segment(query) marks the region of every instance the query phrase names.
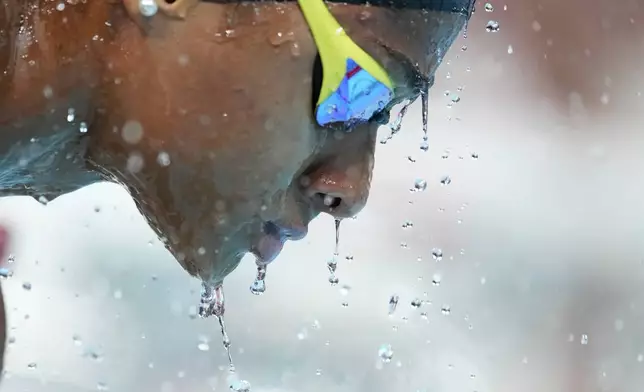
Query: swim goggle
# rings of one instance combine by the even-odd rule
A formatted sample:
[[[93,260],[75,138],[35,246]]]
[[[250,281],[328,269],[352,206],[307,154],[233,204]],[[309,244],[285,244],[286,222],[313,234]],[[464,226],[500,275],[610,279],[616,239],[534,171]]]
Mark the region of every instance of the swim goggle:
[[[394,95],[394,86],[392,80],[383,66],[353,41],[332,14],[323,0],[297,0],[300,8],[306,20],[317,47],[322,67],[322,79],[314,109],[314,115],[317,123],[322,127],[340,123],[346,128],[369,121],[391,105]],[[370,5],[403,9],[408,8],[464,13],[469,17],[473,10],[474,0],[326,0],[337,3]],[[145,17],[155,14],[158,6],[163,10],[176,16],[185,17],[189,6],[196,4],[200,0],[139,0],[141,12]],[[203,0],[216,3],[240,3],[244,1],[226,0]],[[256,0],[253,2],[281,2]]]

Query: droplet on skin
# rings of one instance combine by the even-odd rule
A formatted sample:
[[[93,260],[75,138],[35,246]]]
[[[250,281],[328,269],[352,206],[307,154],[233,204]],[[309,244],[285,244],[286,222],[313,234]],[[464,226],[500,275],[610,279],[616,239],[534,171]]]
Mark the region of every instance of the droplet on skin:
[[[53,96],[53,90],[51,86],[48,85],[43,88],[43,96],[47,99],[51,99]]]
[[[494,10],[494,8],[492,4],[488,2],[488,3],[485,4],[485,11],[488,12],[493,12]]]
[[[65,4],[62,2],[56,5],[56,10],[59,11],[64,11],[65,8]]]
[[[536,20],[532,22],[532,29],[536,32],[537,32],[541,31],[542,27],[540,23]]]
[[[126,143],[133,144],[139,143],[143,136],[143,131],[144,133],[143,127],[139,121],[133,120],[129,120],[123,125],[121,133],[122,137]]]
[[[147,18],[154,16],[158,11],[158,6],[155,0],[139,0],[139,9],[141,13],[144,17],[149,17]]]

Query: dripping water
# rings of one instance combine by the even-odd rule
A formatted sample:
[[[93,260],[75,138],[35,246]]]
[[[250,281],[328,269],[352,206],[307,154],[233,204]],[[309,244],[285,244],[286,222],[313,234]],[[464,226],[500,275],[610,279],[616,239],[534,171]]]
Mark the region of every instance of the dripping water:
[[[423,89],[421,93],[422,111],[423,134],[423,138],[420,147],[421,150],[426,151],[429,149],[428,136],[428,122],[429,100],[429,83]]]
[[[231,346],[231,341],[227,333],[224,317],[225,311],[225,298],[223,288],[223,283],[215,286],[203,283],[200,301],[199,312],[200,317],[206,318],[214,315],[218,321],[222,338],[222,344],[226,352],[228,358],[229,366],[230,380],[237,380],[231,384],[230,389],[236,391],[250,391],[250,384],[244,380],[239,380],[235,377],[236,369],[232,357],[230,348]]]
[[[382,144],[386,144],[388,142],[397,134],[398,134],[402,127],[402,123],[403,119],[412,103],[412,100],[407,100],[401,105],[403,105],[401,109],[397,115],[394,121],[392,121],[389,125],[390,130],[390,134],[386,138],[381,141]]]
[[[339,245],[340,229],[341,219],[335,219],[335,246],[333,256],[327,263],[327,265],[330,275],[328,280],[332,285],[336,285],[339,281],[339,280],[335,274],[337,267],[337,262],[339,255]]]
[[[265,292],[266,288],[265,280],[266,276],[267,264],[263,261],[261,259],[257,258],[256,262],[257,266],[257,271],[255,279],[250,288],[251,293],[255,295],[261,295]]]

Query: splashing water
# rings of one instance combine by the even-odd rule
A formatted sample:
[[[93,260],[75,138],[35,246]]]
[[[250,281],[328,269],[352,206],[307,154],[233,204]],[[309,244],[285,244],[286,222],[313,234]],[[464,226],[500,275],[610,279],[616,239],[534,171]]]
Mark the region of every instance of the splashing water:
[[[339,283],[339,280],[335,274],[337,267],[337,262],[339,255],[339,248],[340,228],[341,220],[336,218],[335,223],[335,247],[332,259],[327,262],[327,266],[330,274],[328,280],[331,285],[335,285]]]
[[[204,283],[202,285],[202,289],[200,301],[199,312],[200,317],[206,318],[214,315],[217,319],[219,324],[222,337],[222,342],[228,358],[229,366],[229,376],[228,378],[230,389],[237,392],[246,392],[250,391],[250,382],[238,379],[230,348],[231,346],[231,341],[227,333],[224,319],[225,309],[225,298],[222,284],[215,286]]]

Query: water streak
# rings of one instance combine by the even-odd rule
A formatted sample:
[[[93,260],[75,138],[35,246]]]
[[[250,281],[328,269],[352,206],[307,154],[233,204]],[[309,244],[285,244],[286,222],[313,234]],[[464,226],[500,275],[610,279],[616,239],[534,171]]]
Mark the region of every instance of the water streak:
[[[428,136],[428,122],[429,100],[429,82],[421,93],[422,111],[423,136],[423,139],[420,146],[421,150],[426,151],[429,149]]]
[[[327,262],[327,266],[330,274],[328,281],[333,285],[335,285],[340,281],[335,274],[336,273],[338,257],[339,257],[339,248],[340,228],[341,220],[336,218],[335,223],[335,247],[332,259]]]

